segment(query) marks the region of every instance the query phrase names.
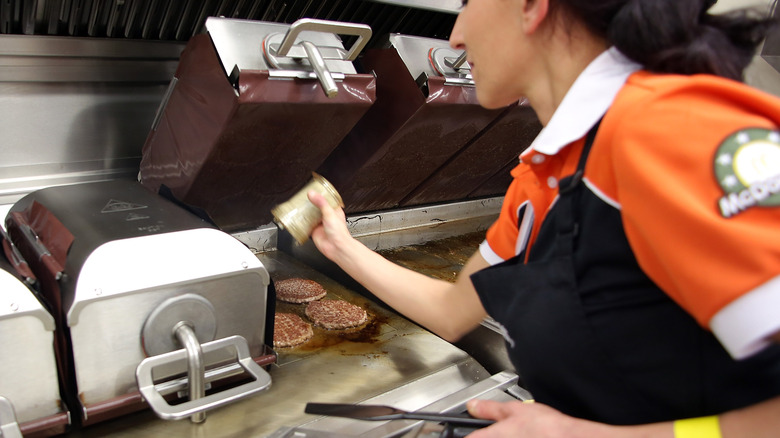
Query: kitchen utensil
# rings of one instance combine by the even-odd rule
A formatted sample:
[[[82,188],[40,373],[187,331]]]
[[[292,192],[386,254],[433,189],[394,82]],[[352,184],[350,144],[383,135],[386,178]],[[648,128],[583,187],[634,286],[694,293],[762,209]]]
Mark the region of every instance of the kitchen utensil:
[[[312,190],[322,194],[333,208],[344,207],[342,198],[333,186],[324,178],[316,173],[312,172],[312,179],[291,198],[287,201],[272,208],[272,214],[280,227],[287,230],[295,239],[298,244],[302,244],[307,241],[311,232],[321,219],[321,211],[308,200],[308,191]]]
[[[460,414],[425,412],[408,412],[390,406],[378,405],[363,405],[328,403],[307,403],[305,413],[321,415],[344,417],[363,420],[376,421],[403,419],[432,421],[484,427],[493,424],[493,420],[474,418],[467,414]]]

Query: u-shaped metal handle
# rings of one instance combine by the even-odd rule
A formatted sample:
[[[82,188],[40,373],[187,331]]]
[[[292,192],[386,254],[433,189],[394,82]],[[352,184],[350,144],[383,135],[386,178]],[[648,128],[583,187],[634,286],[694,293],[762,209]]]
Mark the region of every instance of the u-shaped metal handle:
[[[343,35],[353,35],[359,37],[350,49],[346,56],[346,61],[351,61],[355,60],[362,49],[368,42],[371,37],[372,33],[370,26],[364,24],[340,22],[306,18],[298,20],[291,24],[276,52],[277,56],[286,56],[289,51],[294,44],[297,37],[303,31],[314,31],[331,33]]]
[[[252,359],[246,339],[236,335],[201,344],[203,354],[226,348],[232,348],[236,352],[238,364],[243,370],[251,376],[251,381],[235,387],[184,402],[180,404],[171,405],[164,399],[163,395],[155,386],[153,375],[154,368],[172,364],[178,364],[185,368],[188,360],[188,355],[185,349],[178,350],[146,358],[138,366],[136,370],[136,377],[140,393],[152,409],[160,418],[168,420],[177,420],[189,417],[233,402],[268,388],[271,383],[271,376]]]

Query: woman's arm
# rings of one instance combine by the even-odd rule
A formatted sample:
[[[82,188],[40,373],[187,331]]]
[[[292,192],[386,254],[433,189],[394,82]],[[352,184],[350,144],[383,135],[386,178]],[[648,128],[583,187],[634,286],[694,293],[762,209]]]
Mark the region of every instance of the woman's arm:
[[[550,407],[539,403],[499,402],[484,400],[473,400],[467,405],[472,416],[497,420],[496,424],[473,433],[468,437],[476,438],[518,437],[523,436],[545,438],[588,438],[592,437],[607,438],[675,438],[673,421],[633,426],[614,426],[575,418],[565,415]],[[739,438],[743,437],[760,438],[776,437],[780,427],[780,396],[745,408],[726,412],[718,417],[722,438]]]
[[[455,283],[435,279],[405,268],[391,262],[354,239],[348,231],[343,210],[331,208],[319,193],[309,192],[309,198],[322,212],[322,223],[313,230],[312,239],[322,254],[336,263],[348,274],[391,307],[449,341],[457,340],[478,325],[485,318],[486,313],[469,278],[470,274],[489,265],[478,252],[466,263]]]

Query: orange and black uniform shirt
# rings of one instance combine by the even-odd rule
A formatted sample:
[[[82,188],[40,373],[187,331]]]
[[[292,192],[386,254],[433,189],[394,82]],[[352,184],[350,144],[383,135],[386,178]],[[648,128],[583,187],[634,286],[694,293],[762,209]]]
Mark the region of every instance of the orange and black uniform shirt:
[[[739,359],[753,354],[768,344],[767,336],[780,330],[780,131],[780,99],[737,82],[707,75],[683,76],[654,74],[641,70],[631,74],[618,91],[601,124],[585,168],[584,184],[603,201],[620,211],[624,230],[638,263],[647,276],[703,326],[711,329],[732,356]],[[558,197],[556,181],[574,172],[585,140],[579,139],[548,155],[531,148],[522,155],[520,164],[512,171],[514,180],[507,192],[499,219],[489,230],[480,252],[492,264],[508,259],[533,246],[545,215]]]

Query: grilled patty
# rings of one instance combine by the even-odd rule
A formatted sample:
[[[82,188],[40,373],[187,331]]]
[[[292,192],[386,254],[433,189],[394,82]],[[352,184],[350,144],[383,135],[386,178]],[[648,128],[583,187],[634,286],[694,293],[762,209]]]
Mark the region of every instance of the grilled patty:
[[[305,312],[307,317],[311,319],[315,325],[328,329],[342,329],[354,327],[364,324],[367,320],[367,314],[365,310],[360,307],[341,300],[322,300],[312,302],[307,305]]]
[[[304,303],[314,301],[323,298],[327,292],[320,284],[312,280],[300,278],[291,278],[275,282],[275,286],[277,297],[281,301],[292,303]]]
[[[275,348],[290,347],[303,344],[313,337],[313,330],[312,326],[297,315],[289,313],[276,313],[274,319],[274,329],[273,344]]]

